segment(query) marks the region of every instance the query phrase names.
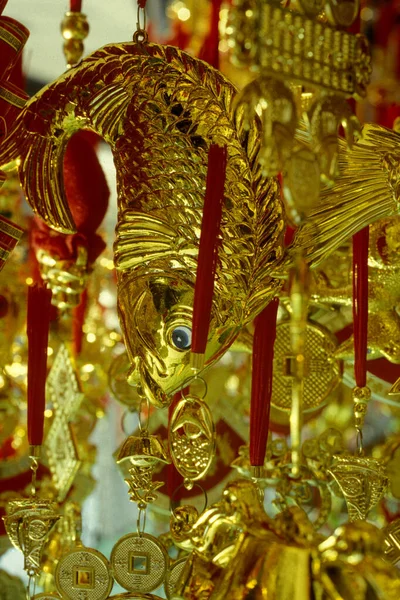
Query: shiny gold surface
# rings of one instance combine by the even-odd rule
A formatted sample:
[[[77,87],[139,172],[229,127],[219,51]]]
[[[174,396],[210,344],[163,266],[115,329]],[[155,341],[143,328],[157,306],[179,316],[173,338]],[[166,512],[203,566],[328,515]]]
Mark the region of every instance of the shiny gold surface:
[[[169,425],[169,445],[171,457],[176,468],[185,480],[185,484],[188,488],[193,486],[193,481],[200,479],[207,473],[215,454],[216,436],[214,424],[210,409],[204,401],[192,395],[188,395],[180,400],[174,410]]]
[[[258,161],[259,133],[257,122],[253,121],[248,132],[245,127],[243,110],[232,113],[233,87],[218,72],[174,48],[128,43],[107,46],[91,55],[32,100],[1,152],[0,162],[11,161],[14,154],[20,157],[25,193],[36,212],[51,226],[60,231],[73,231],[74,227],[64,196],[61,167],[66,144],[70,136],[82,127],[94,130],[104,137],[113,150],[118,180],[119,212],[115,250],[115,263],[118,270],[118,291],[120,319],[132,368],[129,382],[140,385],[151,402],[160,405],[168,403],[167,397],[192,375],[189,362],[190,350],[173,345],[174,331],[180,327],[191,328],[194,285],[209,145],[213,142],[228,145],[228,162],[217,280],[205,365],[211,364],[225,352],[244,324],[248,322],[266,305],[281,284],[270,277],[271,267],[281,258],[284,226],[283,211],[276,181],[262,178]],[[57,177],[47,178],[45,172],[49,164]],[[39,191],[37,180],[44,184]],[[236,293],[232,303],[232,288]]]
[[[63,598],[68,598],[68,600],[103,600],[107,599],[112,588],[113,580],[110,571],[110,566],[107,560],[100,552],[82,545],[78,544],[76,548],[62,557],[57,566],[55,576],[55,581],[57,590]]]
[[[364,520],[367,516],[372,507],[376,505],[383,496],[386,491],[388,484],[385,467],[381,462],[375,459],[371,458],[351,456],[337,456],[333,465],[328,471],[339,486],[340,490],[346,501],[349,515],[349,521]]]
[[[40,566],[41,556],[45,543],[50,532],[60,517],[56,510],[56,506],[54,502],[45,499],[41,500],[33,498],[28,499],[12,500],[8,503],[8,508],[7,516],[3,518],[7,534],[14,546],[20,550],[24,555],[24,567],[26,571],[36,573],[40,572]]]

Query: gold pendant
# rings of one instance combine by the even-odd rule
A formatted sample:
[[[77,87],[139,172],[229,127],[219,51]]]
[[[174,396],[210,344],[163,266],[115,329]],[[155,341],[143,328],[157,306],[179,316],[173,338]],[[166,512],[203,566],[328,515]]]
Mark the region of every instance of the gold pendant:
[[[170,460],[166,453],[161,440],[157,435],[149,435],[148,430],[142,430],[139,436],[132,435],[127,438],[120,449],[117,456],[117,464],[121,464],[129,460],[132,465],[129,471],[129,477],[125,479],[130,489],[130,498],[132,502],[136,502],[141,510],[145,509],[148,504],[154,501],[157,497],[156,492],[165,482],[161,482],[153,481],[153,475],[155,470],[160,463],[168,464]]]
[[[7,516],[3,517],[6,531],[11,541],[15,547],[22,551],[24,555],[24,568],[27,572],[37,574],[40,570],[40,565],[41,555],[49,534],[57,521],[61,517],[57,514],[55,503],[49,500],[42,499],[38,499],[34,498],[10,501],[8,504],[8,512]]]
[[[371,458],[351,456],[336,456],[333,465],[328,471],[339,487],[342,494],[345,498],[348,510],[349,520],[351,522],[361,519],[365,520],[369,512],[379,501],[383,497],[388,485],[385,468],[381,462],[375,459]]]
[[[215,454],[216,437],[214,425],[210,409],[204,401],[193,395],[188,395],[179,401],[172,415],[169,428],[169,445],[171,457],[176,468],[184,478],[184,484],[187,489],[193,488],[193,482],[204,477],[210,466]]]
[[[316,323],[308,321],[306,327],[303,406],[303,410],[311,412],[317,409],[326,402],[329,395],[339,384],[341,379],[340,368],[340,362],[333,356],[338,344],[335,338],[328,329]],[[278,410],[289,414],[292,402],[292,388],[294,380],[294,368],[295,358],[292,348],[291,341],[290,322],[286,321],[277,325],[276,340],[274,348],[274,365],[272,395],[271,404]]]
[[[121,586],[131,592],[136,591],[143,593],[148,593],[159,587],[164,580],[166,572],[168,568],[169,560],[168,554],[163,546],[157,539],[150,535],[145,533],[131,533],[121,538],[114,546],[111,555],[111,566],[114,578]]]
[[[113,580],[110,574],[110,564],[103,554],[93,549],[84,547],[80,543],[76,548],[62,557],[57,566],[55,573],[55,582],[57,590],[63,598],[70,600],[106,600],[111,592]]]

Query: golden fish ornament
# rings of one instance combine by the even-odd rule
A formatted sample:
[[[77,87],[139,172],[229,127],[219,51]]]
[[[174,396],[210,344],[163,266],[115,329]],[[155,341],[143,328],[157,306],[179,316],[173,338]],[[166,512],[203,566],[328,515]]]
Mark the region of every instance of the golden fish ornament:
[[[284,252],[285,213],[276,179],[263,177],[258,159],[262,134],[258,117],[249,122],[241,105],[234,111],[235,90],[222,74],[205,63],[173,47],[134,42],[108,45],[96,51],[41,91],[27,103],[0,151],[0,166],[18,165],[21,182],[28,200],[37,214],[51,227],[65,233],[74,232],[74,222],[65,197],[62,168],[64,154],[69,138],[80,129],[88,129],[100,134],[112,149],[117,175],[118,209],[114,260],[118,275],[118,311],[131,368],[127,376],[130,383],[139,386],[150,402],[161,407],[169,404],[171,396],[191,377],[190,352],[194,289],[206,178],[208,151],[211,144],[227,145],[227,165],[219,256],[205,360],[206,368],[220,358],[236,338],[241,329],[255,317],[278,292],[292,260],[292,252]],[[314,219],[311,227],[298,235],[294,247],[304,246],[311,262],[334,248],[373,218],[397,213],[397,200],[387,193],[385,202],[379,197],[379,210],[375,210],[378,200],[371,194],[361,202],[353,196],[346,199],[355,218],[351,220],[342,208],[322,198],[323,211],[311,211],[307,222]]]

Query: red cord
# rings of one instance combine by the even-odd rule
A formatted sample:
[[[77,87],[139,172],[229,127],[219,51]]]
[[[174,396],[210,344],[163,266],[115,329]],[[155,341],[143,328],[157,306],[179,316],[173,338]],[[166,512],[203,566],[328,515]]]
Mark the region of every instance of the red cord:
[[[30,445],[41,445],[43,440],[44,413],[45,407],[45,388],[47,372],[47,358],[48,336],[50,317],[52,292],[42,284],[35,284],[28,287],[27,325],[28,347],[28,384],[27,388],[28,428],[28,440]]]
[[[250,465],[255,466],[262,466],[264,462],[268,437],[270,405],[272,390],[274,344],[276,336],[276,321],[279,302],[279,298],[274,298],[255,320],[255,328],[253,346],[252,383],[250,413]]]
[[[146,4],[147,0],[137,0],[138,7],[141,9],[145,9]]]
[[[218,238],[220,229],[226,172],[227,152],[226,146],[222,147],[212,143],[209,150],[207,178],[200,240],[194,299],[192,333],[192,353],[204,354],[206,347],[211,313],[215,274],[218,255]]]
[[[368,310],[368,260],[369,238],[369,228],[367,227],[362,230],[353,236],[353,312],[354,334],[354,345],[355,363],[354,367],[355,377],[357,387],[366,387],[367,359]]]
[[[70,12],[81,12],[82,6],[82,0],[70,0]]]

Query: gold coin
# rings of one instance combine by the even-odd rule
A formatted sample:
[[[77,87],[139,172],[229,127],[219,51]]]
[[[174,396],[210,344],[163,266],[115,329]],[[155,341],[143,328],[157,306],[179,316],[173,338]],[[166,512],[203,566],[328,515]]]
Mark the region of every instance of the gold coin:
[[[57,566],[55,574],[55,581],[57,590],[65,600],[106,600],[112,588],[113,580],[110,574],[110,566],[108,560],[98,551],[83,546],[75,549],[62,557]]]
[[[340,363],[333,355],[337,345],[336,339],[329,330],[319,324],[309,322],[306,327],[305,366],[303,411],[312,411],[320,407],[340,381]],[[286,321],[278,324],[274,352],[274,364],[272,394],[272,405],[281,410],[290,411],[292,402],[292,384],[294,380],[294,368],[295,356],[291,349],[290,322]]]
[[[172,598],[174,594],[176,584],[180,577],[187,560],[186,558],[182,558],[177,560],[171,565],[166,574],[166,580],[165,578],[164,588],[168,599]]]
[[[133,594],[129,593],[119,594],[115,596],[111,596],[108,600],[162,600],[159,596],[152,594],[134,592]]]
[[[159,587],[164,580],[166,571],[168,567],[169,559],[166,551],[162,544],[155,538],[145,533],[139,534],[132,533],[121,538],[115,545],[111,554],[111,566],[115,580],[125,589],[146,594]]]

